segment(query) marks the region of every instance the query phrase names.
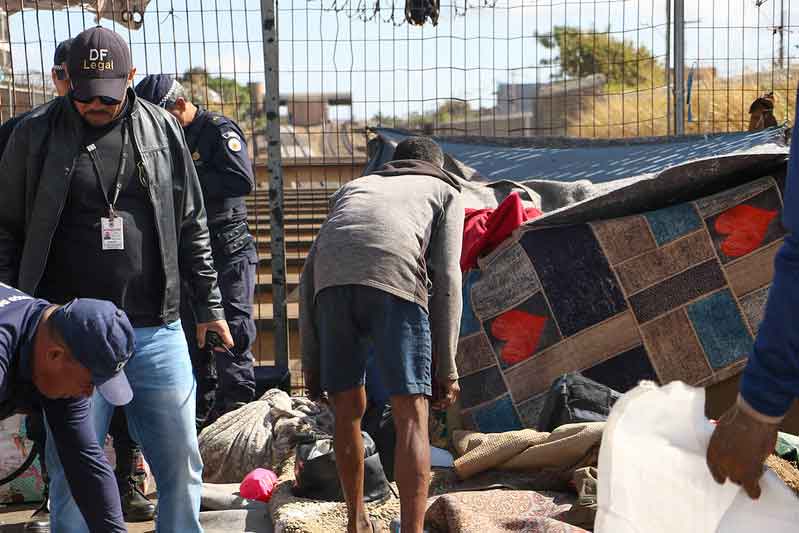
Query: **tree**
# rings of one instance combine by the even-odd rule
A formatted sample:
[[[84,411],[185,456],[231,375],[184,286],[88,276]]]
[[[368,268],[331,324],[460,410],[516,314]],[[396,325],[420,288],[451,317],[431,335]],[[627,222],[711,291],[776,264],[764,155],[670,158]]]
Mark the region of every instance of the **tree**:
[[[561,69],[561,76],[577,78],[595,74],[605,74],[610,85],[632,86],[639,87],[646,86],[650,87],[665,80],[665,71],[645,46],[636,47],[634,43],[613,37],[610,32],[600,32],[565,26],[554,27],[552,34],[538,36],[539,44],[548,49],[559,49],[559,55],[551,60],[543,60],[541,64],[558,64]]]
[[[444,117],[450,117],[457,118],[455,117],[465,118],[471,111],[470,105],[468,101],[456,99],[449,99],[439,105],[437,111],[440,121]]]
[[[257,122],[260,117],[252,116],[250,92],[246,84],[239,84],[236,80],[223,77],[211,77],[203,67],[195,67],[186,71],[180,81],[184,86],[193,102],[214,111],[220,112],[235,120],[244,128],[249,128],[251,119]]]

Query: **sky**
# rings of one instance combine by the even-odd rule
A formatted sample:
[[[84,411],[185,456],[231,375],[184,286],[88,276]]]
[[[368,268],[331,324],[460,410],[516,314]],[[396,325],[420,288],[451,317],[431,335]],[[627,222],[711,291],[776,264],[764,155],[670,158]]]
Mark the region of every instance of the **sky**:
[[[667,31],[666,0],[490,0],[458,0],[455,4],[445,0],[438,26],[413,27],[392,22],[385,7],[373,20],[364,20],[362,7],[368,0],[281,0],[279,7],[281,93],[332,92],[353,94],[353,115],[360,119],[379,113],[397,116],[435,108],[443,99],[454,98],[468,100],[473,107],[493,107],[498,82],[546,83],[559,69],[541,64],[555,53],[538,45],[536,35],[550,33],[553,26],[570,25],[605,32],[647,47],[665,64]],[[132,32],[103,19],[102,24],[120,30],[129,40],[139,74],[159,72],[182,72],[191,66],[202,66],[214,74],[236,79],[241,83],[263,80],[263,54],[259,0],[152,0],[146,9],[144,27]],[[715,66],[722,75],[769,69],[777,52],[777,40],[771,28],[779,23],[780,4],[784,6],[786,55],[791,62],[799,62],[799,2],[768,0],[758,8],[755,0],[686,0],[686,61],[689,66]],[[28,11],[12,15],[9,22],[15,71],[48,70],[55,43],[94,23],[93,14],[74,7],[66,11]],[[404,6],[397,4],[394,17],[401,19]]]

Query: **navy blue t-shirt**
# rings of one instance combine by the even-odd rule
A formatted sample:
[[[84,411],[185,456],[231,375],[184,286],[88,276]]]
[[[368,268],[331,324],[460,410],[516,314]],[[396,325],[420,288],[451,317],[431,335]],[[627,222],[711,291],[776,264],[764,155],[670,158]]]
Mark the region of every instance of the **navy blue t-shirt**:
[[[111,468],[102,449],[99,445],[90,414],[90,401],[86,398],[59,400],[49,400],[38,393],[33,385],[30,364],[36,330],[43,313],[50,304],[44,300],[34,298],[0,282],[0,416],[6,417],[18,410],[23,410],[39,404],[43,409],[50,428],[73,496],[83,515],[89,529],[93,533],[122,533],[127,531],[123,520],[117,484]]]

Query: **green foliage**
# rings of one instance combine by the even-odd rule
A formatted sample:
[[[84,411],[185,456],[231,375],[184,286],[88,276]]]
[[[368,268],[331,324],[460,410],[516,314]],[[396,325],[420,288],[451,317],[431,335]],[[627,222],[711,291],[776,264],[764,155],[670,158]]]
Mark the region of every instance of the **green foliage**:
[[[565,26],[554,27],[552,34],[538,36],[539,44],[548,49],[558,49],[559,55],[551,60],[543,60],[541,64],[557,64],[560,68],[562,77],[577,78],[595,74],[604,74],[609,85],[616,86],[646,88],[662,84],[665,79],[665,69],[657,61],[645,46],[637,46],[632,42],[618,39],[609,32],[600,32]]]
[[[265,123],[265,117],[255,116],[249,89],[246,84],[241,84],[233,79],[222,77],[211,77],[207,71],[201,67],[195,67],[186,71],[180,81],[184,86],[193,102],[214,111],[219,112],[237,121],[242,128],[249,129],[254,122],[257,127],[262,127]]]

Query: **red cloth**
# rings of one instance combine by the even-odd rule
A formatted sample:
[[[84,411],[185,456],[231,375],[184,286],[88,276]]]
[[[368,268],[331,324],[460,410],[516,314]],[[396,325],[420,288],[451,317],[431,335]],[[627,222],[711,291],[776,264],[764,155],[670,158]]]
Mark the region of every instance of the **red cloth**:
[[[521,199],[517,192],[513,192],[495,209],[465,209],[464,233],[460,265],[462,271],[466,271],[477,266],[477,258],[489,253],[510,236],[515,229],[525,222],[541,215],[542,211],[535,208],[525,209]]]

